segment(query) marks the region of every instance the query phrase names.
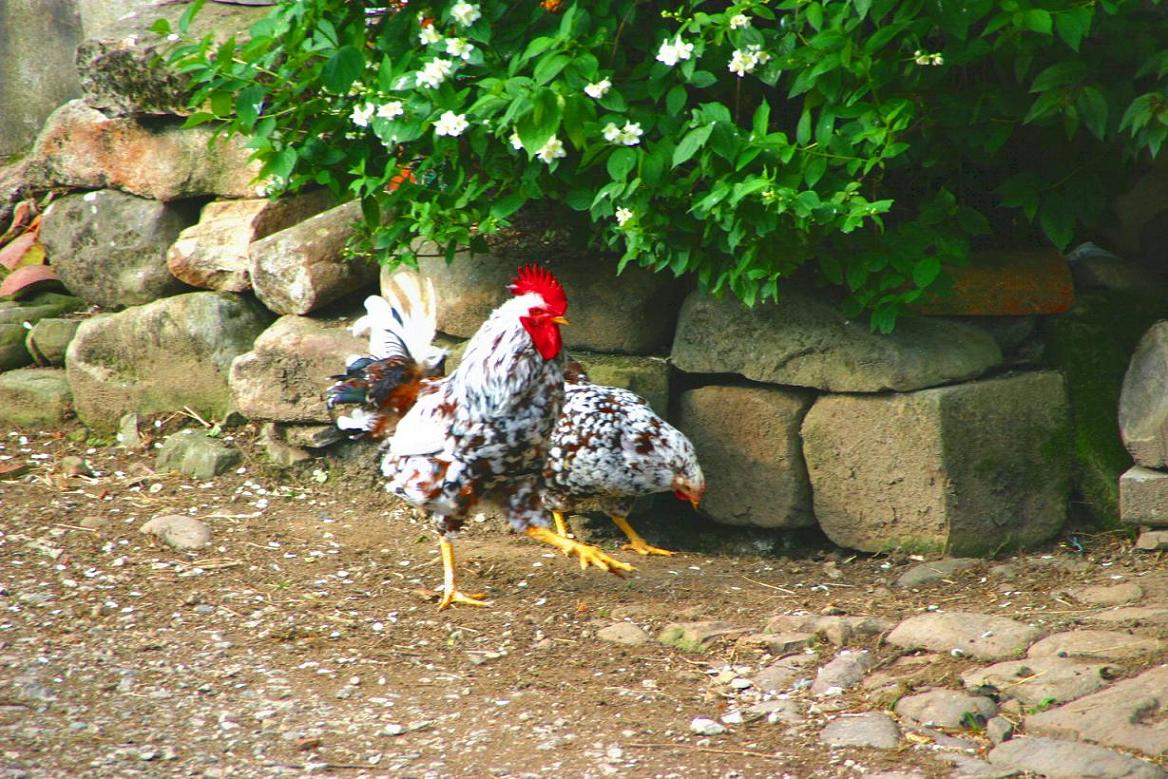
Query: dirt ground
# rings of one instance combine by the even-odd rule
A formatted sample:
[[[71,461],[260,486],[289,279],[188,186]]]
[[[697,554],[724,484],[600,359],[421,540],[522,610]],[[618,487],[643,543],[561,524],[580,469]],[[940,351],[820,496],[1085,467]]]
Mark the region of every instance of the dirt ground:
[[[912,768],[930,777],[952,773],[930,737],[906,738],[899,750],[830,749],[818,740],[822,724],[837,713],[885,708],[859,688],[826,700],[794,689],[801,713],[795,722],[732,724],[722,735],[700,736],[689,729],[695,717],[715,718],[767,695],[734,684],[777,659],[761,647],[726,636],[688,653],[656,641],[627,646],[598,639],[598,629],[627,620],[656,636],[668,623],[717,620],[759,632],[772,615],[804,612],[901,618],[932,609],[980,611],[1019,618],[1051,629],[1073,624],[1084,609],[1059,593],[1067,586],[1114,583],[1117,576],[1158,579],[1159,557],[1135,554],[1122,535],[1083,533],[1084,553],[1062,539],[1045,550],[981,566],[915,592],[892,587],[914,559],[851,554],[817,537],[718,529],[683,513],[681,503],[634,522],[652,542],[679,550],[678,556],[643,558],[622,551],[608,521],[574,519],[578,533],[638,567],[628,579],[586,570],[489,520],[470,524],[456,546],[465,591],[485,590],[494,607],[438,610],[425,596],[442,580],[436,542],[428,527],[380,490],[340,478],[327,457],[282,474],[267,467],[245,427],[225,437],[246,452],[241,468],[207,482],[153,472],[154,456],[83,438],[83,431],[0,431],[0,469],[28,462],[29,473],[0,480],[0,777],[140,776],[535,777],[836,777]],[[161,513],[193,515],[211,526],[213,543],[199,552],[178,552],[138,528]],[[912,685],[956,685],[964,661],[946,658],[917,673]],[[806,649],[809,677],[839,649],[822,641]],[[900,653],[876,636],[859,643],[890,663]],[[69,454],[85,458],[94,475],[67,475]],[[990,567],[1010,562],[1013,578],[991,576]],[[984,749],[990,742],[977,729],[963,734]]]

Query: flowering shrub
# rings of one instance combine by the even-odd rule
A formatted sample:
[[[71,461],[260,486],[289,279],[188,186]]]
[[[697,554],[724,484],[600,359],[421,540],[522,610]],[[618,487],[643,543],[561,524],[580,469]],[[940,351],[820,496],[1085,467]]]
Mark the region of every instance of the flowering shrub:
[[[452,251],[502,227],[529,200],[559,203],[592,219],[594,239],[621,252],[622,261],[694,276],[709,291],[729,290],[747,303],[778,296],[779,281],[809,262],[821,278],[844,289],[848,313],[870,310],[874,327],[887,331],[904,305],[945,284],[944,265],[964,261],[974,240],[1049,241],[1061,247],[1096,222],[1134,155],[1157,152],[1168,131],[1166,20],[1156,3],[1131,0],[969,0],[959,3],[882,0],[807,0],[655,3],[642,0],[397,1],[284,0],[241,41],[181,40],[171,59],[193,80],[191,124],[219,120],[224,131],[245,134],[278,192],[316,183],[362,199],[371,249],[410,261],[412,239],[421,235]],[[180,22],[180,37],[200,3]]]

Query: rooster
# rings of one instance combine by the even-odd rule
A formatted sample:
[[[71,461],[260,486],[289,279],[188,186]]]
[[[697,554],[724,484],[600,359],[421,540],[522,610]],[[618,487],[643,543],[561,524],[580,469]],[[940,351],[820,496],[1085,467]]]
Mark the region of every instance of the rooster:
[[[629,539],[624,548],[645,555],[673,555],[670,551],[646,543],[626,520],[636,497],[667,491],[697,507],[705,491],[705,480],[693,447],[687,437],[652,411],[646,400],[631,391],[591,383],[580,364],[572,360],[567,366],[564,406],[553,433],[544,472],[545,504],[551,509],[559,534],[566,537],[569,533],[563,514],[588,505],[606,513]]]
[[[346,402],[360,394],[362,385],[375,410],[349,416],[349,428],[373,435],[383,434],[387,397],[411,404],[389,439],[381,467],[389,490],[412,505],[433,515],[445,573],[439,609],[456,604],[487,606],[481,594],[465,594],[458,590],[453,542],[466,517],[481,500],[492,498],[501,503],[513,528],[579,559],[582,569],[591,565],[618,575],[633,568],[598,549],[550,531],[541,499],[541,475],[549,438],[563,404],[563,358],[561,327],[568,302],[558,281],[545,269],[526,265],[509,287],[514,297],[497,308],[469,341],[458,369],[444,379],[427,380],[424,354],[435,355],[428,342],[407,342],[406,330],[419,336],[424,328],[415,326],[390,302],[387,312],[375,303],[369,323],[385,333],[381,351],[404,357],[396,376],[380,385],[376,376],[386,377],[385,358],[350,362],[349,372],[329,390],[329,405]],[[370,396],[374,387],[381,389],[381,402]]]

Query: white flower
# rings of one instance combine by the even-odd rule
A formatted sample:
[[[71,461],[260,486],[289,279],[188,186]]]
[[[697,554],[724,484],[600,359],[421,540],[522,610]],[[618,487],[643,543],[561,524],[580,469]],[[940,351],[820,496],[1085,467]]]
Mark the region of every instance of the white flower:
[[[613,142],[617,141],[621,134],[621,130],[614,123],[610,122],[603,128],[603,135],[606,141]]]
[[[944,64],[943,55],[940,53],[928,53],[918,49],[914,53],[914,61],[919,65],[931,65],[936,66]]]
[[[416,77],[417,85],[434,89],[441,85],[450,74],[453,68],[453,61],[439,58],[426,63]]]
[[[460,0],[451,8],[450,15],[456,22],[465,27],[469,27],[482,16],[481,11],[478,5],[465,2],[465,0]]]
[[[442,41],[443,37],[433,25],[431,24],[422,26],[418,34],[419,40],[422,45],[431,45]]]
[[[762,65],[766,63],[771,59],[771,55],[767,51],[762,50],[761,46],[757,44],[748,46],[748,52],[753,54],[758,64]]]
[[[553,160],[565,157],[566,151],[562,142],[553,134],[536,155],[546,163],[550,164]]]
[[[730,61],[727,68],[741,79],[745,74],[753,71],[758,62],[756,55],[752,52],[740,50],[734,50]]]
[[[584,89],[585,93],[590,97],[594,99],[600,99],[609,91],[612,85],[611,81],[606,78],[598,82],[588,84]]]
[[[435,134],[439,136],[445,136],[456,137],[460,135],[468,128],[469,124],[465,117],[465,114],[456,114],[452,111],[448,110],[441,115],[439,119],[434,125]]]
[[[513,131],[509,139],[510,143],[515,150],[522,150],[524,147],[521,139],[517,131]]]
[[[668,66],[672,67],[679,61],[690,59],[693,51],[694,44],[682,42],[681,37],[676,37],[672,42],[667,40],[662,42],[657,55],[656,59]]]
[[[448,38],[445,42],[445,50],[448,55],[460,58],[465,61],[468,61],[475,46],[463,38]]]
[[[751,18],[745,14],[735,14],[730,20],[729,25],[731,29],[738,29],[750,27],[752,23]]]
[[[634,217],[634,212],[626,207],[618,207],[615,212],[615,218],[619,226],[622,227],[630,220]]]
[[[625,126],[621,129],[616,141],[626,146],[633,146],[639,144],[640,138],[644,133],[639,123],[627,122]]]
[[[352,123],[360,127],[367,127],[377,108],[371,103],[365,103],[354,107],[350,116]]]
[[[382,119],[391,120],[404,114],[404,109],[402,101],[391,101],[379,106],[376,113],[377,117]]]

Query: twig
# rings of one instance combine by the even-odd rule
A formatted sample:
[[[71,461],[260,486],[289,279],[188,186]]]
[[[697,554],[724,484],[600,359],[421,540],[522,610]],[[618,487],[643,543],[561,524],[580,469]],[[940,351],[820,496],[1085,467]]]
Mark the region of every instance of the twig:
[[[793,596],[798,594],[791,590],[779,586],[768,584],[764,582],[756,580],[742,574],[742,578],[754,584],[782,592]]]
[[[182,413],[194,419],[206,428],[211,428],[212,424],[208,422],[199,414],[188,406],[183,406]]]
[[[626,745],[633,748],[684,748],[697,751],[720,754],[755,757],[772,760],[782,760],[782,756],[754,751],[746,750],[721,749],[683,743],[666,743],[632,742]]]
[[[55,526],[69,529],[78,530],[93,533],[98,531],[93,528],[88,528],[76,525],[67,524],[63,523],[55,523]]]

